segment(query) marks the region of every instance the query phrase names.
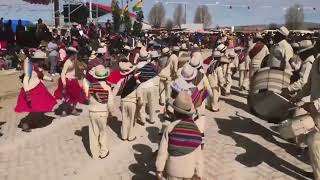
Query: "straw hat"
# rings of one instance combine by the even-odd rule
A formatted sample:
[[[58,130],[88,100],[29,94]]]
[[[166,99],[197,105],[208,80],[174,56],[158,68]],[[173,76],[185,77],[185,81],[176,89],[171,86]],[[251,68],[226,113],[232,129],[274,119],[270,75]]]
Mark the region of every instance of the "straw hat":
[[[311,49],[315,47],[314,46],[311,40],[303,40],[297,44],[299,44],[299,46],[300,50],[296,52],[299,54]]]
[[[202,65],[201,60],[197,57],[199,56],[196,56],[192,57],[189,63],[193,68],[197,69],[201,67]]]
[[[67,52],[76,53],[78,53],[78,50],[76,48],[72,47],[68,47],[67,50]]]
[[[170,49],[167,47],[166,47],[162,49],[162,53],[165,55],[170,53]]]
[[[97,55],[96,51],[93,50],[91,53],[90,57],[88,58],[91,60],[96,58],[97,56],[95,55]]]
[[[161,57],[159,53],[157,51],[154,51],[150,52],[151,59],[152,58],[157,58]]]
[[[141,42],[139,41],[136,46],[138,48],[142,48],[143,46]]]
[[[170,102],[170,104],[175,111],[180,113],[182,114],[189,115],[193,115],[195,112],[193,106],[192,100],[190,95],[189,95],[187,91],[183,91],[179,93],[175,100],[174,100],[172,104]]]
[[[119,66],[120,72],[121,75],[125,75],[129,74],[135,70],[135,66],[134,66],[129,62],[119,62]]]
[[[179,52],[180,51],[180,47],[178,46],[174,46],[173,49],[174,52]]]
[[[214,51],[213,53],[213,57],[215,58],[219,58],[223,55],[219,52],[221,51]]]
[[[288,36],[290,32],[289,31],[285,26],[282,26],[281,28],[277,30],[279,33],[286,37]]]
[[[188,81],[189,79],[189,81],[194,79],[197,75],[197,70],[190,65],[188,64],[184,66],[181,71],[181,77]]]
[[[218,47],[216,49],[217,51],[224,52],[227,48],[228,47],[223,44],[222,44],[218,45]]]
[[[127,51],[131,51],[131,47],[127,45],[126,45],[122,48]]]
[[[139,60],[145,61],[146,60],[150,59],[150,56],[148,52],[144,50],[141,50],[139,54]]]
[[[106,68],[102,65],[99,65],[94,68],[95,74],[93,74],[93,77],[97,79],[104,79],[108,76],[108,72]]]
[[[47,58],[47,57],[46,53],[40,50],[38,50],[34,52],[32,56],[32,59],[43,59]]]
[[[261,33],[257,33],[255,37],[257,39],[264,39]]]
[[[106,53],[106,49],[104,48],[98,48],[97,53],[98,54],[105,54]]]
[[[187,46],[184,42],[181,46],[181,50],[188,50]]]

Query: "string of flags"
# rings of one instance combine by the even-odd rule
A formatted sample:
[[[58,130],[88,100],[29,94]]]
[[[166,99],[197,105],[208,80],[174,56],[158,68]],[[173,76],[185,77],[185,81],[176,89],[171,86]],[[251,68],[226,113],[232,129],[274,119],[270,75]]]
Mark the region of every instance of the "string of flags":
[[[138,1],[134,3],[132,7],[132,11],[137,13],[142,11],[143,5],[143,0],[138,0]],[[129,11],[129,0],[127,0],[126,3],[126,5],[122,11],[122,15],[125,12]],[[112,0],[111,5],[111,6],[113,10],[115,6],[118,2],[118,0]],[[133,2],[133,0],[130,0],[130,2]]]

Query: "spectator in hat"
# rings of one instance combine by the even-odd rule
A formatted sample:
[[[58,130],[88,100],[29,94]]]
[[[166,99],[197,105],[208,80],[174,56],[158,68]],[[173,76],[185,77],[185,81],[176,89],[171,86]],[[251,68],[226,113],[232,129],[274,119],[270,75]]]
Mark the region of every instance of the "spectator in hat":
[[[159,63],[161,70],[159,74],[160,79],[159,86],[159,91],[160,97],[159,104],[162,106],[164,106],[167,99],[169,99],[170,95],[170,85],[172,78],[172,74],[176,73],[174,72],[173,71],[173,63],[169,60],[172,60],[169,58],[171,54],[170,51],[171,50],[167,47],[162,49],[162,56],[159,60]]]
[[[274,44],[270,51],[270,54],[268,60],[268,67],[275,67],[284,70],[292,71],[291,65],[290,65],[289,61],[293,56],[294,55],[293,50],[291,46],[288,42],[287,39],[289,35],[289,30],[285,27],[283,26],[279,29],[278,29],[274,37]]]
[[[263,41],[265,41],[260,33],[257,33],[255,38],[254,40],[254,44],[251,44],[253,45],[249,47],[248,52],[248,56],[250,59],[250,78],[254,77],[253,76],[261,67],[262,62],[265,57],[269,55],[269,50],[268,48]]]
[[[169,56],[169,61],[172,62],[172,69],[173,67],[172,71],[176,73],[173,73],[172,75],[172,80],[175,80],[178,76],[177,71],[178,73],[178,69],[179,57],[178,59],[180,52],[180,47],[178,46],[174,46],[172,49],[172,53],[170,57]]]

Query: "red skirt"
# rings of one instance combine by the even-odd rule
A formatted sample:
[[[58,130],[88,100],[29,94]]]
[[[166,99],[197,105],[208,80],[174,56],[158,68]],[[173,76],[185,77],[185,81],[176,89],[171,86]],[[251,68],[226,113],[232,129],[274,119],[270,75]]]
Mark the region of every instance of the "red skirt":
[[[29,91],[29,95],[31,100],[30,106],[29,107],[26,98],[26,94],[23,88],[22,87],[18,97],[17,104],[15,108],[15,112],[21,113],[22,112],[51,112],[53,108],[56,104],[57,103],[55,99],[50,93],[41,81],[36,87]]]
[[[75,105],[78,103],[84,104],[86,101],[87,100],[86,97],[85,93],[83,89],[80,85],[77,79],[66,79],[66,85],[65,94],[63,94],[63,86],[61,78],[60,78],[58,82],[58,87],[54,93],[55,98],[58,99],[64,99],[65,102],[69,104],[74,106]]]

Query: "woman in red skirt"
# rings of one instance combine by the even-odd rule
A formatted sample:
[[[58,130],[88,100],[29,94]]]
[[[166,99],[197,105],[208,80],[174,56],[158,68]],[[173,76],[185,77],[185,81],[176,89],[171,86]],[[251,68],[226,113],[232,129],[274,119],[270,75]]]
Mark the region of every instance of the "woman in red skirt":
[[[69,106],[67,107],[71,107],[71,114],[76,116],[80,115],[76,108],[77,103],[81,103],[83,104],[87,101],[85,93],[78,80],[76,76],[77,67],[77,55],[78,51],[74,48],[73,47],[69,47],[68,49],[67,47],[67,57],[68,57],[63,66],[61,74],[61,77],[58,82],[58,87],[54,94],[55,98],[58,99],[63,99],[63,104]],[[66,116],[67,114],[67,108],[64,106],[63,107],[61,116]]]
[[[30,112],[29,117],[33,117],[34,114],[41,113],[42,115],[46,112],[51,112],[53,108],[56,104],[56,100],[49,92],[42,82],[44,76],[41,69],[38,64],[38,63],[42,61],[46,58],[46,54],[40,51],[36,51],[30,59],[26,58],[24,62],[24,69],[23,86],[18,97],[17,104],[14,111],[19,113],[26,112]],[[22,129],[26,132],[30,132],[30,121],[22,123]],[[35,119],[31,119],[32,121]]]

